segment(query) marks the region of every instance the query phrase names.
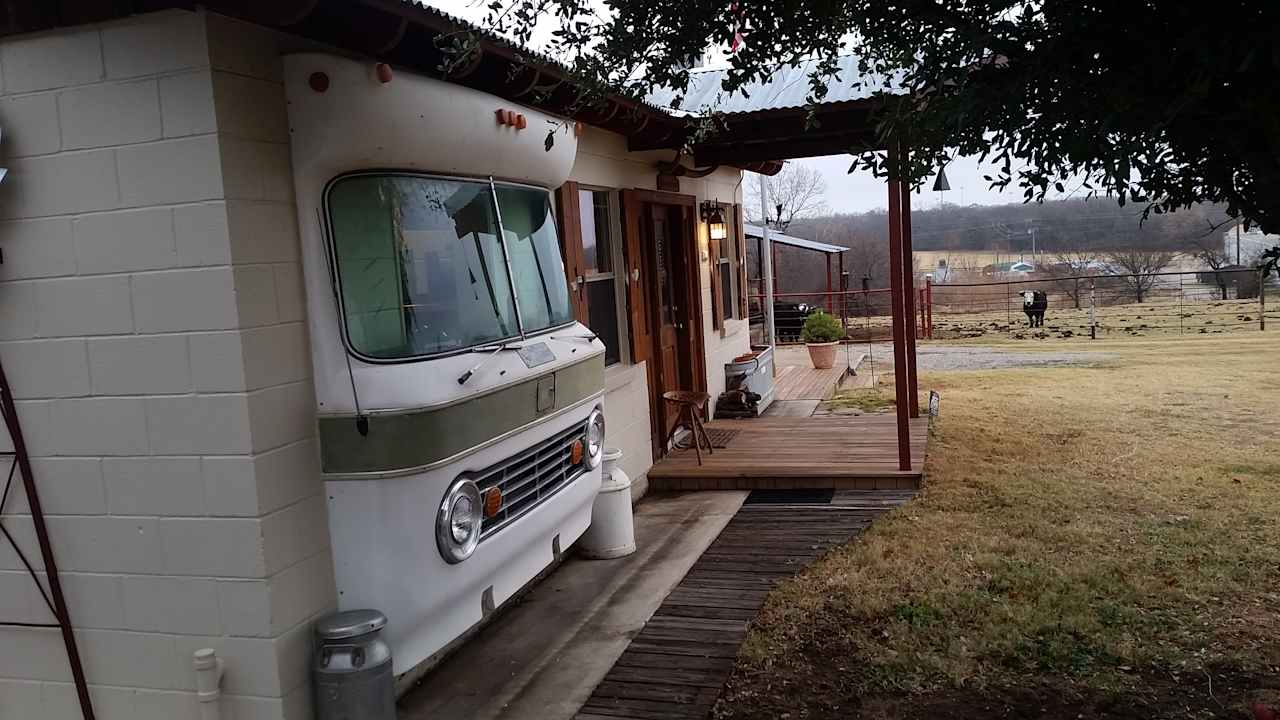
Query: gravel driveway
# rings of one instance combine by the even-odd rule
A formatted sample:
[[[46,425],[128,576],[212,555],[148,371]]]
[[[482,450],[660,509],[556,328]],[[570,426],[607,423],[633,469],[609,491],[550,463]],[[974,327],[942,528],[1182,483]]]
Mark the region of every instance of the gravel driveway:
[[[917,367],[919,371],[983,370],[1031,366],[1056,366],[1093,363],[1112,359],[1114,354],[1097,352],[1029,352],[1009,351],[987,347],[927,344],[917,346]],[[892,346],[888,344],[873,345],[875,362],[878,368],[891,368]],[[864,359],[864,366],[869,359]]]

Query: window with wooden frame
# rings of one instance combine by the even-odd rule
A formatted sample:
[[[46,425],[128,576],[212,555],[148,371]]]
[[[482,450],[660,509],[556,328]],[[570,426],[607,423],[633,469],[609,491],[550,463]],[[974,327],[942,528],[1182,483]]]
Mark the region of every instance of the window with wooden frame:
[[[621,236],[621,220],[618,193],[612,189],[580,186],[577,182],[566,182],[557,192],[562,228],[562,247],[577,319],[597,334],[606,347],[605,365],[611,365],[627,361],[626,287]]]
[[[708,229],[713,318],[713,327],[724,332],[726,321],[745,317],[740,302],[744,285],[741,278],[743,267],[740,212],[736,206],[722,206],[727,231],[724,239],[710,238]]]

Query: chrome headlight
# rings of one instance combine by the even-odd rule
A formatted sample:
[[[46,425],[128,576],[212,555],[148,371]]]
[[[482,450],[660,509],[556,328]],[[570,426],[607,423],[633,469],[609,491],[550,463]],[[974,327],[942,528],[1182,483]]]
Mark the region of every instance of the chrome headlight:
[[[605,419],[602,411],[598,406],[592,412],[587,421],[587,437],[586,458],[587,466],[592,469],[598,467],[601,463],[605,437]]]
[[[481,497],[476,484],[468,479],[461,479],[454,482],[446,493],[441,503],[436,520],[436,537],[439,550],[443,558],[451,564],[456,564],[468,558],[474,551],[480,538],[483,513]]]

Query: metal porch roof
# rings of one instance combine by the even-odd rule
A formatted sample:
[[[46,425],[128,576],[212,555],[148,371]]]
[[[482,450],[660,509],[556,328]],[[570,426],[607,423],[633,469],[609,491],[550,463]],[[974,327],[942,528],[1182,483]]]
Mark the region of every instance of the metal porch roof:
[[[850,249],[845,247],[806,239],[788,235],[770,230],[770,241],[782,244],[829,254],[838,254]],[[762,237],[763,230],[760,226],[744,223],[744,231],[747,237]]]

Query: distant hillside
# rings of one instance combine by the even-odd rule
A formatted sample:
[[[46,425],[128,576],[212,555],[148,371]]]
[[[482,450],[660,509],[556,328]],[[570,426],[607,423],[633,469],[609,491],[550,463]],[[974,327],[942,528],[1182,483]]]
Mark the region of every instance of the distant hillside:
[[[1223,206],[1204,204],[1168,215],[1153,215],[1140,224],[1142,206],[1119,207],[1114,200],[1103,198],[989,206],[944,205],[939,209],[931,193],[913,195],[912,232],[915,250],[964,250],[1010,252],[1030,251],[1034,232],[1036,246],[1041,252],[1087,248],[1147,247],[1184,251],[1190,241],[1208,235],[1221,235],[1228,219]],[[796,221],[787,229],[790,234],[848,246],[875,239],[887,240],[887,215],[883,210],[859,214],[844,214]]]

